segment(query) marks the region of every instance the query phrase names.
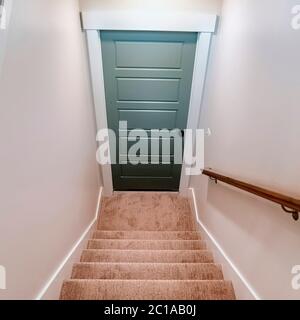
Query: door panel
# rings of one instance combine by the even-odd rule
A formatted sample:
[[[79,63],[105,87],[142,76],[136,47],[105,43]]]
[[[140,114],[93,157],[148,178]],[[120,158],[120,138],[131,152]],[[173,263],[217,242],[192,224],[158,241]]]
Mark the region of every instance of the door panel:
[[[119,121],[128,121],[128,129],[136,129],[141,128],[145,129],[168,128],[176,128],[177,110],[170,111],[172,110],[119,110]]]
[[[122,136],[122,141],[127,140],[127,147],[121,149],[119,157],[119,146],[117,146],[117,164],[112,166],[114,190],[172,190],[177,191],[179,187],[181,171],[181,165],[174,163],[174,141],[172,137],[169,149],[162,148],[162,142],[165,138],[151,138],[150,129],[177,129],[182,130],[186,128],[194,63],[197,34],[193,33],[159,32],[127,32],[103,31],[101,35],[102,50],[108,122],[109,127]],[[127,121],[128,129],[142,129],[147,130],[147,136],[142,135],[144,141],[148,142],[148,146],[137,154],[142,155],[140,164],[128,164],[126,152],[137,143],[127,139],[128,132],[119,131],[119,121]],[[143,163],[150,157],[151,145],[155,140],[160,142],[154,152],[157,162],[147,164]],[[171,162],[164,162],[171,157]]]
[[[164,101],[177,102],[179,97],[180,79],[158,79],[136,78],[117,78],[117,89],[118,87],[117,97],[119,101]]]
[[[172,165],[156,165],[148,164],[146,165],[141,164],[137,165],[121,165],[121,175],[128,178],[131,177],[141,177],[148,176],[160,178],[164,178],[165,177],[170,178],[172,175]]]
[[[160,156],[167,155],[174,155],[174,138],[168,139],[160,138],[162,139],[154,138],[142,138],[136,139],[133,141],[128,141],[128,138],[124,137],[120,137],[120,139],[124,145],[125,145],[127,141],[127,153],[129,152],[130,148],[134,146],[139,140],[146,141],[143,143],[148,146],[147,151],[148,151],[147,155],[153,154],[151,155],[157,156],[162,155]],[[155,143],[158,147],[151,148],[151,143]],[[158,151],[154,150],[156,149],[160,149]],[[151,154],[151,150],[152,148],[152,152]],[[142,154],[144,153],[139,153]]]
[[[141,42],[132,42],[128,41],[126,42],[116,42],[116,66],[120,68],[180,68],[181,64],[182,50],[182,43],[177,43]],[[132,55],[132,52],[136,52],[138,51],[140,55]]]

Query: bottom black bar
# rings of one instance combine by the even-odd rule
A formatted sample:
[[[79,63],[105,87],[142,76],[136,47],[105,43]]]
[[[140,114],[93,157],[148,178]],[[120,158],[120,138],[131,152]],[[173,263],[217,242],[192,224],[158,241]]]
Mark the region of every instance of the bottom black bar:
[[[84,320],[88,317],[93,317],[93,320],[102,319],[186,319],[212,319],[220,316],[227,319],[240,319],[252,317],[255,319],[265,315],[269,316],[274,313],[278,316],[286,317],[286,307],[291,312],[299,310],[300,305],[297,301],[291,302],[285,301],[280,302],[276,301],[213,301],[138,301],[81,301],[83,302],[67,301],[63,302],[57,301],[40,301],[32,302],[20,301],[18,302],[8,301],[0,303],[0,310],[4,313],[9,312],[10,317],[17,313],[24,315],[29,315],[34,318],[35,314],[40,319],[42,315],[46,315],[52,319],[57,319],[63,314],[70,316],[82,317]],[[283,305],[288,303],[288,306]]]

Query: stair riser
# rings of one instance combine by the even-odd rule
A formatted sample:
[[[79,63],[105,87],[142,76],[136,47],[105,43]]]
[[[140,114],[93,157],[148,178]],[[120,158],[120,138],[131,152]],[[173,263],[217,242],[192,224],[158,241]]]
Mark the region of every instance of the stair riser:
[[[136,281],[132,280],[127,281],[109,280],[75,280],[71,281],[66,281],[63,286],[61,297],[62,300],[230,300],[235,299],[233,288],[231,282],[221,281],[146,281],[140,280]]]
[[[116,231],[96,231],[93,236],[93,239],[126,239],[130,240],[134,239],[139,240],[139,239],[150,240],[200,240],[201,236],[195,232],[138,232]]]
[[[81,262],[122,262],[145,263],[213,263],[213,257],[211,253],[206,251],[179,251],[175,250],[171,251],[153,251],[147,250],[145,251],[141,250],[137,251],[125,250],[85,250],[82,255]]]
[[[170,240],[165,241],[135,240],[91,240],[88,244],[88,249],[108,249],[131,250],[203,250],[207,249],[205,242],[199,241],[168,241]]]
[[[110,264],[108,263],[104,264],[78,264],[74,266],[72,274],[72,279],[101,279],[106,280],[112,279],[143,280],[223,280],[223,274],[220,266],[212,264],[156,264]]]

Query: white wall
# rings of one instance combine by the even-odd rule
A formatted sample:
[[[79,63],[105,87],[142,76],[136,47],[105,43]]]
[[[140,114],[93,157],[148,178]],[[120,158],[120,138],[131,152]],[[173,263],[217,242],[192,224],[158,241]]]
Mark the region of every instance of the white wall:
[[[299,80],[300,32],[292,29],[290,25],[292,6],[300,1],[286,0],[225,0],[219,35],[212,49],[213,55],[211,59],[200,128],[211,128],[212,136],[207,138],[205,151],[206,165],[226,174],[281,191],[300,198],[300,168],[299,164],[300,152],[299,144],[300,130],[299,122],[300,116],[300,84]],[[300,222],[296,222],[277,205],[224,185],[208,182],[207,203],[205,199],[207,179],[203,177],[194,177],[190,186],[195,188],[202,221],[259,296],[264,299],[283,298],[300,299],[300,291],[294,291],[291,286],[291,270],[293,266],[300,263]]]
[[[0,196],[0,265],[6,266],[7,276],[7,291],[0,290],[0,299],[34,299],[94,217],[99,187],[98,170],[95,159],[95,123],[84,38],[80,28],[78,0],[15,0],[8,33],[5,57],[0,80]]]
[[[171,10],[177,11],[182,10],[197,10],[209,13],[221,13],[222,0],[147,0],[107,0],[80,0],[81,4],[82,11],[95,10],[112,10],[116,9],[121,10]]]

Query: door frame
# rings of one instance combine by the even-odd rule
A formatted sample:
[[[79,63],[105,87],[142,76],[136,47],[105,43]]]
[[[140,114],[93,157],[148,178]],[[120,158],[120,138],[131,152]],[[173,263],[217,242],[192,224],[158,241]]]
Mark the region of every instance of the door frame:
[[[212,36],[216,31],[218,16],[211,14],[204,14],[192,12],[184,12],[172,13],[166,12],[120,11],[90,11],[81,13],[82,26],[86,33],[87,42],[90,65],[91,78],[93,91],[97,130],[108,128],[106,106],[104,79],[102,56],[101,40],[99,32],[104,30],[125,31],[149,31],[194,32],[198,33],[193,77],[190,102],[187,125],[188,129],[196,130],[200,121],[201,107],[208,61],[211,41]],[[101,169],[103,181],[104,193],[107,196],[112,195],[113,191],[113,185],[111,165],[103,165]],[[183,163],[179,191],[182,195],[187,195],[190,182],[190,177],[185,174],[186,167]]]

